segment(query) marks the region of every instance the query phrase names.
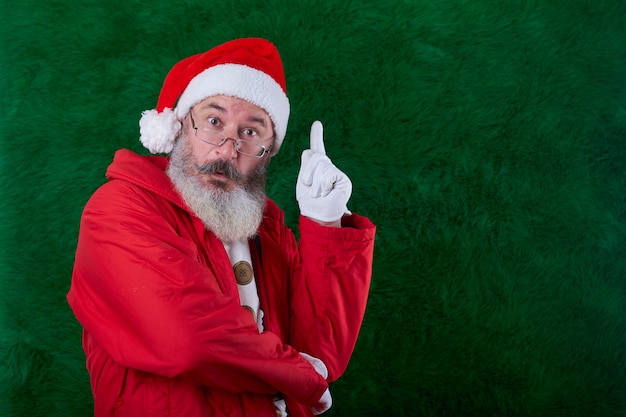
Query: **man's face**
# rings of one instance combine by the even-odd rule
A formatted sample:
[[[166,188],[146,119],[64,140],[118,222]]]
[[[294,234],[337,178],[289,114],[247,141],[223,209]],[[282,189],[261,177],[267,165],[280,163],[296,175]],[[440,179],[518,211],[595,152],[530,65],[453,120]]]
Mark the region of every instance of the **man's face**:
[[[185,142],[193,163],[187,166],[187,175],[195,177],[201,185],[209,189],[220,189],[224,191],[231,191],[236,187],[243,184],[247,175],[251,173],[262,164],[268,164],[270,155],[265,155],[259,158],[238,153],[234,140],[228,140],[220,147],[206,142],[218,143],[224,138],[236,138],[248,141],[249,144],[263,146],[268,150],[272,145],[274,136],[273,125],[268,114],[261,108],[241,99],[223,95],[219,95],[207,98],[195,105],[184,120],[185,126],[181,140]]]

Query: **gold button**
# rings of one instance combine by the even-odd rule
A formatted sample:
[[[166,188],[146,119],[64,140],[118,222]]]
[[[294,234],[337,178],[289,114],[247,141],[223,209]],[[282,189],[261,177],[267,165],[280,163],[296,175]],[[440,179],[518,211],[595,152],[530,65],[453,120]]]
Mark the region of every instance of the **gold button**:
[[[247,309],[252,315],[254,320],[256,321],[256,316],[254,311],[252,307],[245,305],[242,306]]]
[[[247,285],[252,281],[253,277],[253,271],[251,266],[248,262],[244,261],[238,261],[233,267],[238,285]]]

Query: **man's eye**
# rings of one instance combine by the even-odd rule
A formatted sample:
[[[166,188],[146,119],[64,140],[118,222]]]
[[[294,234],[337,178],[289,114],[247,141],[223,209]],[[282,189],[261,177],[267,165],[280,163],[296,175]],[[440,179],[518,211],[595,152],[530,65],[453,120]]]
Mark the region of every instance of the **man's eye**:
[[[257,134],[257,132],[253,129],[244,129],[242,132],[244,137],[255,137]]]
[[[219,126],[220,123],[218,118],[213,117],[209,117],[207,121],[210,126]]]

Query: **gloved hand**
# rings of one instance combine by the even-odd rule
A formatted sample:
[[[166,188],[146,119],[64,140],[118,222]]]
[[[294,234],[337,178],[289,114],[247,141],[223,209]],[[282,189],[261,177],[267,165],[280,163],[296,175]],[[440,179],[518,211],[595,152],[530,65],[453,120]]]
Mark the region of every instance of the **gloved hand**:
[[[296,197],[299,204],[301,214],[307,217],[324,222],[333,222],[339,220],[345,214],[351,214],[347,207],[347,203],[351,195],[352,184],[349,178],[333,164],[326,155],[323,138],[323,127],[320,121],[315,121],[312,125],[310,135],[310,148],[303,151],[301,159],[301,164],[296,187]]]
[[[323,361],[306,353],[302,352],[299,352],[301,356],[309,362],[314,367],[318,374],[319,374],[325,379],[329,378],[328,377],[328,371],[326,366],[323,362]]]
[[[332,407],[332,398],[328,387],[320,399],[317,405],[311,408],[312,414],[318,415],[323,413]],[[328,379],[328,372],[327,368],[323,362],[319,359],[300,351],[300,355],[310,363],[315,369],[324,379]]]

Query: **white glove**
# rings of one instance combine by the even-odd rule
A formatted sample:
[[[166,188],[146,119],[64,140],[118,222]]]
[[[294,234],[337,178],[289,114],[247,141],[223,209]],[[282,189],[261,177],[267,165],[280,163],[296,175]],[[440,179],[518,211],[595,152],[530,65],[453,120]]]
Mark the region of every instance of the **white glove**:
[[[317,405],[311,408],[312,414],[318,415],[323,413],[330,409],[332,405],[332,398],[328,387],[320,399]],[[328,372],[327,368],[323,362],[319,359],[300,351],[300,355],[310,363],[315,369],[324,379],[328,379]]]
[[[348,176],[337,168],[326,155],[323,138],[323,127],[320,121],[316,121],[311,125],[310,140],[310,148],[303,151],[301,159],[301,166],[296,187],[296,198],[299,204],[301,214],[307,217],[324,222],[331,222],[339,220],[345,214],[351,214],[347,207],[347,203],[351,195],[352,184]]]
[[[301,356],[309,362],[315,368],[316,372],[320,375],[325,379],[329,378],[328,377],[328,371],[326,366],[323,362],[323,361],[308,354],[303,352],[299,352]]]

